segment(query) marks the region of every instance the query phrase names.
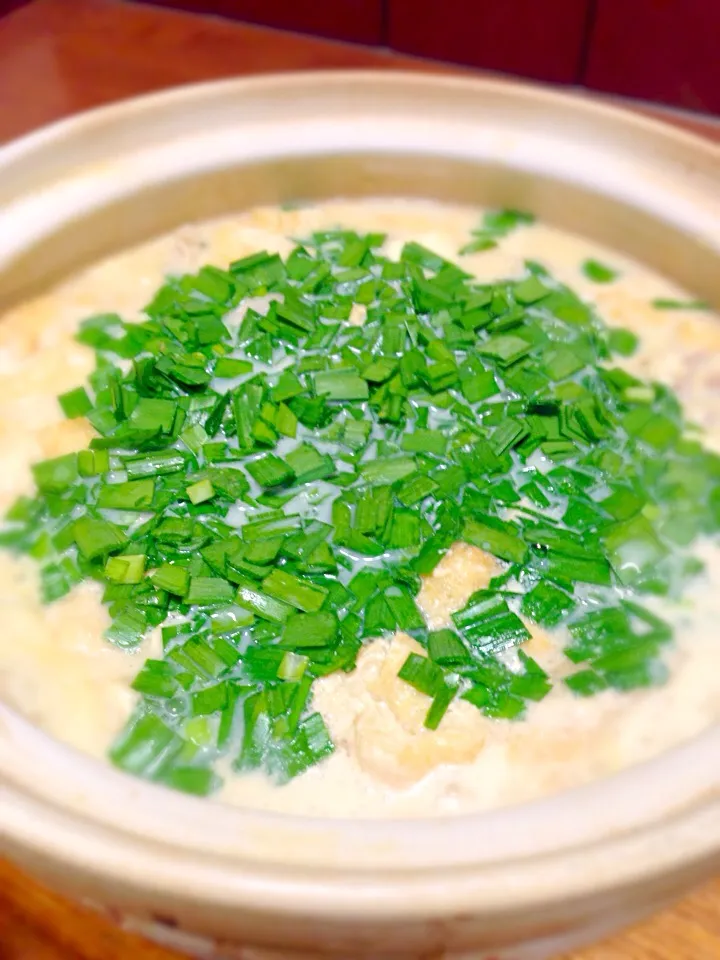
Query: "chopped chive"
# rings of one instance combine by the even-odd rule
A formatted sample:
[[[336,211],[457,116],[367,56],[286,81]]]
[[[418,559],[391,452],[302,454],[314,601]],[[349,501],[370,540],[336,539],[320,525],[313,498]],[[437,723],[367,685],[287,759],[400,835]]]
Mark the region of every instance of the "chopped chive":
[[[424,722],[424,726],[428,729],[433,730],[437,729],[451,704],[458,690],[452,685],[446,683],[436,691],[431,705],[426,715]]]
[[[469,660],[469,653],[459,636],[449,629],[442,629],[428,633],[428,654],[432,660],[444,666],[465,663]]]
[[[608,346],[611,352],[619,354],[626,357],[634,354],[639,344],[639,339],[632,331],[619,328],[615,328],[610,331],[608,337]]]
[[[131,648],[136,646],[141,642],[148,627],[148,621],[146,615],[139,607],[127,607],[119,612],[114,618],[109,628],[105,631],[104,636],[112,643],[122,648]]]
[[[191,577],[189,587],[185,599],[186,603],[199,605],[227,603],[233,600],[235,593],[233,585],[222,579],[213,577]]]
[[[413,506],[427,497],[433,494],[438,488],[438,483],[429,476],[422,474],[411,476],[402,481],[396,492],[397,497],[401,504],[408,507]]]
[[[361,476],[370,483],[393,483],[415,472],[417,462],[411,458],[396,457],[394,458],[382,458],[369,461],[361,466]]]
[[[315,374],[313,379],[315,391],[318,396],[323,396],[332,401],[347,401],[364,400],[368,398],[369,392],[367,381],[351,370],[342,369],[323,372]]]
[[[572,692],[584,697],[591,696],[606,689],[608,685],[602,676],[590,669],[586,669],[577,672],[565,678],[565,683]]]
[[[164,660],[147,659],[131,685],[132,689],[141,694],[166,699],[171,697],[178,691],[178,683],[172,665]]]
[[[405,681],[419,691],[431,697],[435,697],[444,685],[444,679],[442,671],[432,660],[411,652],[398,673],[399,678]]]
[[[466,520],[461,535],[464,541],[480,548],[505,560],[516,563],[522,563],[527,555],[527,547],[519,535],[513,524],[487,518],[483,522],[473,519]]]
[[[217,362],[215,366],[214,373],[216,377],[228,379],[247,374],[252,372],[253,366],[250,361],[226,357],[222,357]]]
[[[519,227],[532,224],[535,216],[527,212],[513,209],[504,210],[487,212],[483,217],[481,226],[472,232],[474,239],[460,249],[459,253],[462,255],[494,248],[500,239]]]
[[[330,647],[337,637],[338,629],[337,617],[332,612],[323,612],[294,614],[286,622],[282,637],[282,645],[290,650],[294,650],[318,647]]]
[[[551,291],[540,279],[537,275],[533,274],[516,285],[513,292],[516,300],[520,303],[526,305],[533,304],[550,295]]]
[[[155,586],[174,595],[183,597],[187,593],[190,582],[190,576],[188,571],[182,566],[166,563],[151,572],[150,576]]]
[[[508,366],[530,353],[532,346],[528,341],[516,335],[510,334],[498,334],[479,344],[478,351],[481,355],[497,360],[500,364]]]
[[[466,606],[461,610],[452,614],[452,619],[459,632],[475,649],[490,652],[496,652],[529,639],[530,633],[517,615],[510,611],[506,602],[501,596],[491,591],[480,590],[471,596]]]
[[[320,454],[310,443],[303,443],[287,454],[286,461],[294,475],[295,483],[302,484],[330,477],[335,473],[335,466],[330,456]]]
[[[264,620],[281,623],[286,621],[293,612],[293,606],[264,592],[249,582],[244,582],[239,585],[236,598],[239,605],[246,608]]]
[[[204,688],[192,693],[191,698],[191,712],[192,716],[199,716],[211,714],[224,709],[227,703],[228,695],[228,687],[226,682],[221,682],[212,686]]]
[[[299,681],[304,675],[309,661],[306,656],[288,650],[281,663],[278,673],[279,679],[290,681]]]
[[[150,713],[133,718],[121,733],[112,746],[109,753],[110,758],[115,765],[126,771],[140,775],[150,772],[178,737],[158,716]]]
[[[406,632],[421,630],[425,627],[425,621],[408,590],[402,586],[395,584],[385,590],[385,600],[399,629]]]
[[[247,470],[256,482],[262,486],[268,488],[279,486],[291,481],[294,475],[293,470],[287,462],[273,454],[268,454],[247,464]]]
[[[417,429],[413,432],[404,434],[402,438],[401,446],[404,451],[415,453],[425,453],[432,454],[436,456],[443,456],[447,443],[447,439],[440,430]]]
[[[75,521],[73,531],[75,542],[82,555],[88,560],[96,560],[117,552],[124,547],[127,542],[127,538],[117,526],[105,520],[84,516]]]
[[[315,585],[308,581],[276,568],[263,582],[262,586],[266,593],[307,613],[315,612],[322,606],[327,595],[327,589]]]
[[[77,454],[69,454],[53,459],[43,461],[32,466],[32,472],[37,488],[44,494],[62,493],[72,486],[78,479],[78,461]]]
[[[145,554],[127,555],[109,557],[104,567],[104,575],[107,579],[118,583],[133,584],[140,583],[143,579],[145,567]]]
[[[363,636],[368,637],[377,637],[394,631],[397,625],[394,615],[384,595],[380,594],[374,594],[369,599],[364,609]]]
[[[596,260],[589,259],[584,261],[581,267],[582,273],[591,281],[602,284],[610,283],[617,279],[618,275],[617,271],[607,266]]]
[[[211,466],[208,471],[208,478],[215,494],[230,500],[242,500],[249,491],[249,483],[241,470],[231,467],[221,467]]]
[[[94,477],[103,474],[109,470],[109,453],[105,450],[88,450],[79,451],[77,455],[77,462],[78,472],[80,476],[85,478]]]
[[[206,796],[217,790],[221,782],[217,774],[209,767],[181,766],[174,766],[163,772],[158,779],[163,784],[179,791],[198,796]]]
[[[278,407],[275,419],[275,428],[280,435],[292,438],[296,436],[297,432],[298,420],[296,416],[290,408],[286,404],[281,402]]]
[[[178,472],[186,468],[187,462],[185,456],[178,451],[169,450],[151,454],[131,457],[124,459],[123,464],[129,479],[164,475]]]
[[[155,490],[155,482],[151,477],[146,479],[134,480],[113,484],[104,484],[100,489],[97,496],[97,505],[102,508],[122,510],[143,511],[152,507]]]
[[[656,298],[651,301],[653,308],[660,310],[696,310],[703,311],[711,309],[706,301],[698,300],[680,300],[669,298]]]
[[[67,418],[72,419],[84,416],[92,409],[92,404],[84,387],[79,387],[59,396],[58,400],[62,410]]]
[[[540,581],[534,588],[524,595],[521,606],[522,612],[530,619],[543,626],[554,627],[569,615],[575,607],[575,601],[567,592],[555,584],[545,581]]]
[[[205,478],[190,485],[186,488],[186,492],[190,500],[193,504],[199,504],[211,499],[215,496],[215,491],[209,478]]]

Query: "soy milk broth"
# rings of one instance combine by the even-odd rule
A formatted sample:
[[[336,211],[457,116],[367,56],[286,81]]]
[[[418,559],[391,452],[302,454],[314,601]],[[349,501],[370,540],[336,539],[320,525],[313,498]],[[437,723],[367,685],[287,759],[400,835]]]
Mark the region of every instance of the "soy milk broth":
[[[466,702],[456,700],[437,732],[422,729],[427,700],[395,677],[414,641],[400,635],[368,644],[352,674],[334,674],[315,684],[314,706],[323,714],[338,749],[330,758],[285,786],[276,787],[263,774],[229,775],[218,799],[241,806],[319,816],[416,817],[473,812],[533,799],[596,779],[637,763],[691,737],[720,720],[720,673],[715,669],[720,641],[720,547],[702,543],[697,550],[707,566],[680,604],[657,607],[675,628],[676,642],[666,655],[671,674],[666,686],[627,693],[608,691],[587,699],[576,698],[559,682],[544,701],[529,705],[526,721],[492,721]],[[4,513],[18,495],[32,492],[31,463],[84,447],[94,434],[85,420],[65,421],[56,397],[83,382],[94,367],[94,353],[72,339],[80,320],[94,313],[114,312],[135,319],[168,273],[194,271],[207,262],[221,265],[262,249],[288,254],[295,238],[334,227],[389,234],[385,252],[396,257],[405,241],[415,240],[453,261],[482,212],[427,202],[384,199],[326,203],[293,210],[265,207],[226,219],[188,226],[93,266],[52,291],[11,311],[0,322],[0,512]],[[132,653],[116,649],[101,637],[109,621],[95,583],[85,583],[49,607],[40,603],[35,563],[0,550],[0,697],[58,739],[100,759],[133,708],[136,696],[128,687],[146,657],[161,653],[158,630]],[[513,231],[496,249],[462,258],[463,267],[485,281],[521,273],[525,259],[537,260],[596,307],[607,323],[628,328],[640,336],[640,350],[623,363],[632,374],[665,382],[679,394],[688,419],[704,427],[706,445],[720,451],[720,322],[707,312],[654,310],[652,298],[688,299],[685,293],[641,266],[575,236],[539,224]],[[418,599],[432,627],[439,626],[497,571],[495,561],[474,547],[457,544],[426,581]],[[549,634],[533,627],[528,650],[556,680],[568,672],[561,631]],[[589,257],[611,265],[620,275],[611,285],[592,284],[579,269]]]

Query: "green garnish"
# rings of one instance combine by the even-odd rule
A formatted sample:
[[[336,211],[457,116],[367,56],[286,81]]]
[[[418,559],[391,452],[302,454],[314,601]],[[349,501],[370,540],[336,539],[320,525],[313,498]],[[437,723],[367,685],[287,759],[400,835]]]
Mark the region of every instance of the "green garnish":
[[[616,353],[622,356],[631,356],[637,349],[639,341],[636,335],[631,331],[620,328],[610,329],[608,340],[608,345],[611,352]]]
[[[709,310],[710,306],[706,301],[698,300],[689,300],[685,301],[668,298],[656,298],[651,301],[652,306],[656,309],[661,310],[682,310],[705,311]]]
[[[472,231],[473,240],[461,248],[459,253],[463,255],[495,248],[498,241],[519,227],[533,224],[536,218],[530,213],[514,209],[498,210],[484,214],[481,226]]]
[[[596,260],[589,259],[584,261],[581,267],[582,273],[590,280],[596,283],[605,284],[613,282],[618,276],[618,272],[612,268]]]
[[[518,616],[510,610],[506,601],[500,594],[493,591],[481,590],[472,595],[465,607],[451,616],[456,627],[471,649],[475,649],[482,654],[499,652],[507,647],[514,646],[528,639],[531,635]]]
[[[677,597],[702,567],[690,551],[695,538],[720,531],[720,457],[705,450],[686,427],[677,399],[663,386],[641,382],[611,363],[612,354],[631,355],[638,343],[633,333],[605,327],[592,310],[537,263],[527,263],[525,275],[484,285],[421,244],[407,243],[396,262],[381,254],[384,236],[337,230],[314,233],[284,258],[266,251],[167,281],[145,309],[147,320],[132,324],[111,313],[83,321],[77,339],[97,352],[97,366],[88,383],[59,398],[67,417],[86,416],[98,433],[88,449],[33,465],[36,498],[21,497],[8,514],[0,545],[28,554],[39,563],[42,599],[51,603],[88,577],[101,583],[111,622],[105,637],[122,648],[136,648],[151,629],[162,629],[162,654],[146,661],[133,682],[138,708],[109,751],[113,763],[140,776],[200,795],[218,788],[217,760],[227,755],[238,772],[261,768],[280,783],[300,774],[334,750],[324,721],[311,707],[314,679],[353,668],[364,642],[402,630],[425,649],[409,656],[399,676],[429,699],[425,725],[435,730],[457,696],[496,719],[514,720],[551,691],[552,680],[522,648],[530,633],[523,619],[566,633],[565,657],[576,667],[563,681],[579,697],[662,682],[670,627],[636,600],[642,595]],[[488,552],[504,565],[501,573],[452,615],[453,629],[430,631],[416,601],[422,580],[459,539]],[[465,251],[485,249],[534,218],[517,210],[488,214]],[[239,327],[224,319],[248,298],[272,295],[265,312],[247,308]],[[583,267],[591,279],[607,283],[615,274],[590,261]],[[363,326],[346,324],[355,303],[364,306]]]
[[[92,403],[86,391],[83,387],[79,387],[59,396],[58,400],[63,412],[67,418],[72,419],[87,415],[92,408]]]

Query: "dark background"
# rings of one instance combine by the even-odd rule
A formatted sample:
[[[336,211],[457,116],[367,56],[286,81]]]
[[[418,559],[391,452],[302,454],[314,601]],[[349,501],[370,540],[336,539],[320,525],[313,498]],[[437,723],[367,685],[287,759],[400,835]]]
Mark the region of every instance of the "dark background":
[[[157,5],[197,11],[363,44],[386,47],[402,52],[555,83],[575,84],[602,91],[720,115],[720,0],[147,0]]]
[[[188,11],[287,30],[552,83],[583,86],[589,89],[720,116],[720,0],[119,0]],[[31,0],[0,0],[0,16],[26,4]],[[74,0],[66,0],[67,16],[72,17]]]

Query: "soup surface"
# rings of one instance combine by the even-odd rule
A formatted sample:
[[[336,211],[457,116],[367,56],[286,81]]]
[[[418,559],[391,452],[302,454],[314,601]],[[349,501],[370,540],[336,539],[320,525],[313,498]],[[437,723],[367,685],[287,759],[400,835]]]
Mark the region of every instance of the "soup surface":
[[[720,673],[716,668],[720,639],[720,546],[700,538],[693,550],[705,565],[679,598],[645,597],[642,602],[673,626],[674,640],[662,653],[668,672],[666,682],[625,691],[610,688],[589,697],[577,696],[562,681],[574,668],[562,652],[569,640],[566,627],[542,629],[524,618],[531,637],[522,647],[555,682],[540,702],[528,702],[523,720],[495,719],[465,700],[455,700],[436,731],[423,726],[429,698],[396,676],[410,653],[423,650],[403,632],[367,642],[354,670],[320,678],[313,687],[313,706],[324,718],[336,748],[331,756],[281,787],[260,772],[232,774],[228,760],[219,800],[243,806],[311,815],[361,817],[435,816],[477,811],[532,799],[609,775],[687,740],[720,720]],[[328,202],[296,209],[261,208],[224,220],[188,226],[98,264],[45,295],[8,313],[0,325],[0,510],[3,514],[20,495],[33,493],[32,464],[86,447],[96,433],[85,418],[65,419],[56,397],[84,382],[95,366],[94,352],[74,340],[80,321],[89,315],[116,312],[129,320],[142,319],[142,310],[166,276],[196,271],[206,263],[221,266],[262,249],[288,255],[298,237],[336,228],[388,234],[383,252],[397,258],[405,242],[416,241],[484,281],[525,275],[526,261],[539,261],[556,279],[574,289],[608,325],[630,330],[640,338],[635,354],[614,360],[640,379],[658,381],[674,389],[689,420],[704,429],[704,446],[720,452],[720,322],[708,312],[692,308],[658,309],[653,300],[688,301],[687,295],[647,269],[581,239],[538,224],[524,224],[500,239],[497,247],[457,256],[480,219],[479,211],[418,201]],[[123,650],[102,637],[110,621],[97,584],[86,581],[49,606],[40,603],[37,564],[31,559],[0,550],[0,590],[3,628],[0,632],[0,698],[60,740],[102,758],[139,700],[130,685],[146,658],[161,655],[160,630],[152,630],[139,647]],[[450,616],[506,569],[507,563],[474,545],[457,542],[424,581],[417,599],[431,630],[452,626]],[[611,266],[617,275],[610,279],[580,266],[588,260]],[[363,310],[355,310],[348,322],[363,323]]]

